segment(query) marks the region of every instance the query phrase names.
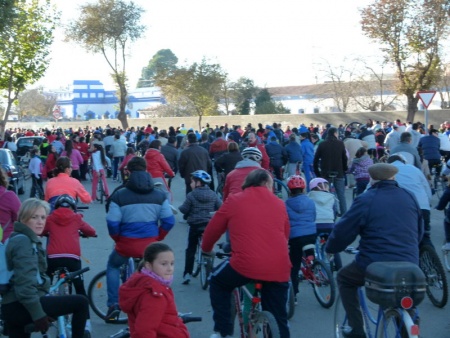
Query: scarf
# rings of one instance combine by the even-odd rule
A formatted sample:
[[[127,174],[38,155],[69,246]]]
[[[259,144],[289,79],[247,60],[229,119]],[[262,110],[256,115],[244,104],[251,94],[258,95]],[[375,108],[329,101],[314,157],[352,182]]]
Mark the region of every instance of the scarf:
[[[143,267],[140,272],[156,280],[162,284],[166,286],[170,286],[173,281],[173,275],[170,280],[167,280],[158,275],[152,271],[149,270],[144,267]]]

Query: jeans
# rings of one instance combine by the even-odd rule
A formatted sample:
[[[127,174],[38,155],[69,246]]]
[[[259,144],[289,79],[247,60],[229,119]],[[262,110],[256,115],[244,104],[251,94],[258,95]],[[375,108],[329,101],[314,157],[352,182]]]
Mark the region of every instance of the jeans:
[[[124,157],[122,156],[118,156],[120,157],[114,157],[113,160],[113,179],[117,179],[117,175],[119,163],[123,161]]]
[[[347,207],[345,195],[345,182],[344,178],[335,178],[334,183],[335,188],[337,197],[339,201],[340,209],[340,215],[342,215],[347,211]]]
[[[232,292],[235,288],[252,282],[253,280],[243,276],[237,272],[230,266],[228,261],[225,261],[216,268],[211,276],[210,285],[210,297],[213,310],[214,331],[219,332],[222,336],[233,335],[233,324],[231,320],[231,302]],[[288,282],[262,282],[261,300],[262,309],[271,312],[275,318],[279,327],[281,338],[290,338],[290,333],[288,324],[286,306],[289,286]]]
[[[107,265],[106,273],[107,289],[107,293],[108,297],[107,304],[108,307],[113,305],[118,304],[118,292],[120,284],[120,269],[123,264],[127,263],[129,257],[125,257],[117,253],[114,248],[109,257]]]
[[[364,333],[364,325],[358,297],[358,287],[365,285],[365,271],[358,266],[354,260],[353,262],[339,270],[337,277],[337,282],[343,306],[347,315],[349,325],[354,333]]]

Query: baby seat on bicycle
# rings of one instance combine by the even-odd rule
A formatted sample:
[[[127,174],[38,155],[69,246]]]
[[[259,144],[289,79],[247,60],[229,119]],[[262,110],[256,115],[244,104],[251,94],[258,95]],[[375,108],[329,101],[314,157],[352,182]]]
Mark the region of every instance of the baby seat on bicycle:
[[[365,284],[366,294],[369,300],[383,308],[396,307],[401,307],[401,300],[405,297],[410,297],[413,302],[413,306],[419,305],[424,298],[426,289],[426,281],[425,276],[419,266],[413,263],[400,261],[398,262],[374,262],[367,267],[365,278]]]

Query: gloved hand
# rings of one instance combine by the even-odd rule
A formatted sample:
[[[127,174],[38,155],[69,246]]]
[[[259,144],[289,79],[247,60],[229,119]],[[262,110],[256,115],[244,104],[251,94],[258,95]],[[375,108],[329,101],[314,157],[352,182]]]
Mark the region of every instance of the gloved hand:
[[[44,333],[48,331],[51,320],[49,317],[46,316],[34,321],[35,329],[36,332],[39,332]]]

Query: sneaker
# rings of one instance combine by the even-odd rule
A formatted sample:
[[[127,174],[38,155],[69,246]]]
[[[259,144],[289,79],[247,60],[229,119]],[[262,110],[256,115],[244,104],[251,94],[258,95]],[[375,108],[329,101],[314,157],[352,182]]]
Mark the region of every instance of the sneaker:
[[[104,319],[106,323],[114,323],[117,319],[120,313],[120,309],[117,303],[108,308],[107,314]]]
[[[442,247],[442,250],[445,251],[450,251],[450,242],[445,243]]]
[[[183,278],[183,280],[182,284],[187,285],[190,283],[191,278],[191,274],[185,274]]]

